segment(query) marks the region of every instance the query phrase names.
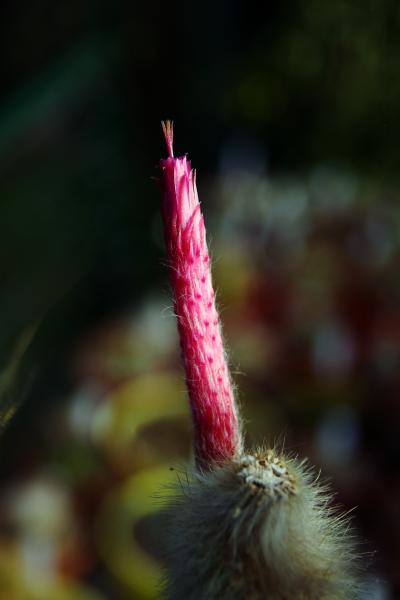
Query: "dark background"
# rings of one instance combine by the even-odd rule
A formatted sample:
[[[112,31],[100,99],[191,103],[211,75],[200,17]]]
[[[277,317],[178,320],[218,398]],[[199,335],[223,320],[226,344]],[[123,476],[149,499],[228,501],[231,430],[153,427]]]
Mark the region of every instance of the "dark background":
[[[198,171],[198,184],[212,245],[225,329],[251,441],[285,435],[288,449],[309,456],[331,479],[345,509],[358,505],[354,519],[361,542],[370,597],[384,600],[399,597],[399,372],[400,304],[399,271],[400,5],[393,0],[318,2],[204,2],[198,3],[42,1],[1,4],[0,201],[0,389],[3,432],[0,441],[1,508],[0,569],[6,598],[153,598],[157,570],[159,529],[156,517],[135,516],[129,541],[117,539],[110,549],[105,541],[123,509],[107,512],[110,496],[140,474],[167,461],[187,460],[190,444],[188,415],[174,416],[185,408],[173,322],[157,332],[159,314],[170,302],[164,265],[156,165],[165,154],[159,121],[174,118],[177,154],[188,152]],[[136,384],[142,394],[147,374],[148,411],[137,430],[120,433],[137,415],[136,400],[115,400],[122,387]],[[130,543],[152,558],[152,572],[130,573]],[[162,403],[166,377],[183,408]],[[104,427],[107,405],[119,413],[117,429]],[[45,516],[53,512],[59,516],[49,526]],[[159,485],[155,474],[146,497]]]

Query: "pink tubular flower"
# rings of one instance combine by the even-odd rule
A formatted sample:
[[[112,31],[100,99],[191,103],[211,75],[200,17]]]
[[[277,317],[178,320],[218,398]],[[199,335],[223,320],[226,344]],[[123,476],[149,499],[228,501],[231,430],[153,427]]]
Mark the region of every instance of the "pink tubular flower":
[[[173,158],[173,124],[168,121],[162,126],[170,158],[160,161],[161,171],[162,204],[166,247],[169,261],[170,275],[183,359],[195,430],[195,451],[197,464],[202,467],[211,466],[214,462],[232,458],[241,452],[241,437],[234,397],[222,341],[218,314],[215,305],[215,296],[212,284],[204,221],[200,208],[195,180],[195,173],[186,157]]]

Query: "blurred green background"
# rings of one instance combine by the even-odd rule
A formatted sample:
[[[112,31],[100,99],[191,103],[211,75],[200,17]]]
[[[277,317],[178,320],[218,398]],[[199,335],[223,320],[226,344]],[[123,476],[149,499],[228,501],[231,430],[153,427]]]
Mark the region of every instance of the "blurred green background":
[[[158,159],[165,154],[159,120],[170,117],[175,120],[176,153],[189,153],[195,167],[214,261],[214,275],[232,367],[251,443],[284,438],[287,449],[309,457],[333,482],[338,501],[347,509],[357,506],[354,518],[361,542],[368,599],[385,600],[400,598],[400,487],[399,466],[400,406],[400,207],[400,5],[394,0],[264,2],[138,3],[70,0],[27,2],[1,4],[0,193],[0,400],[2,431],[0,438],[0,598],[6,600],[155,599],[163,560],[163,523],[157,515],[163,485],[177,476],[170,468],[190,460],[191,432],[164,259],[157,176]]]

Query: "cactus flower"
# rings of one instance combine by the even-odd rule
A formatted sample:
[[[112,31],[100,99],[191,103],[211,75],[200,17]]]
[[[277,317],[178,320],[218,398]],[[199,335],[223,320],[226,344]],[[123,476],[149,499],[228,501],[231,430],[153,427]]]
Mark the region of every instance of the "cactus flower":
[[[173,154],[173,134],[172,123],[167,121],[163,126],[169,157],[160,161],[164,230],[174,303],[178,324],[182,355],[194,424],[196,462],[203,467],[211,466],[213,462],[233,458],[241,450],[241,438],[233,391],[222,341],[220,325],[212,282],[204,221],[197,193],[195,172],[186,156],[175,158]]]

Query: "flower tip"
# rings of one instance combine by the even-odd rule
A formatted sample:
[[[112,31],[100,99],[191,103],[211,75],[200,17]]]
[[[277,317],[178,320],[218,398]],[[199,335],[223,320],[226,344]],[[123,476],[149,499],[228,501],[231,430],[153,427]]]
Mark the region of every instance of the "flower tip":
[[[165,120],[167,121],[161,121],[163,131],[167,147],[168,153],[170,158],[174,158],[173,151],[173,122],[169,120]]]

